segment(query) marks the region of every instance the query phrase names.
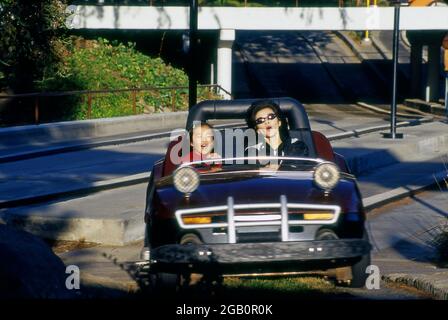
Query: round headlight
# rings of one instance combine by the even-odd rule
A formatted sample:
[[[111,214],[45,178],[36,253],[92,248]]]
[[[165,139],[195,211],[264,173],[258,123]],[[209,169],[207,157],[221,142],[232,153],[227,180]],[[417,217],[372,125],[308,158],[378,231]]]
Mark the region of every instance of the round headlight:
[[[314,180],[317,185],[321,188],[326,190],[330,190],[335,187],[338,182],[340,177],[340,173],[338,168],[335,164],[331,163],[322,163],[316,167],[314,174]]]
[[[193,168],[189,167],[181,167],[174,173],[173,180],[174,187],[179,191],[183,193],[187,193],[188,194],[194,192],[198,188],[200,181],[199,175]]]

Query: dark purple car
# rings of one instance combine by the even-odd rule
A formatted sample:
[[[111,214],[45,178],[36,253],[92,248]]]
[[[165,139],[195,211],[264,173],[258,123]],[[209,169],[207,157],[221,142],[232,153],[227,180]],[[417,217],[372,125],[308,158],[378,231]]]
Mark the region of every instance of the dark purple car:
[[[255,274],[290,273],[314,270],[339,270],[335,274],[339,280],[344,280],[354,287],[363,287],[367,276],[366,268],[370,263],[370,246],[365,228],[365,213],[355,177],[351,175],[343,157],[334,152],[328,140],[321,133],[312,131],[303,105],[291,98],[274,99],[287,119],[290,136],[305,143],[308,148],[308,156],[266,157],[251,157],[235,154],[235,146],[221,145],[232,150],[223,150],[221,164],[218,168],[210,165],[209,160],[191,162],[175,165],[171,160],[172,150],[180,140],[173,140],[168,147],[167,156],[155,163],[148,187],[145,217],[146,227],[145,253],[152,271],[160,282],[176,279],[183,275],[194,273],[219,275],[234,274]],[[248,109],[255,100],[234,100],[230,101],[204,101],[191,108],[187,122],[187,128],[191,127],[194,121],[225,120],[245,120]],[[278,164],[274,169],[261,165],[260,160],[276,160]]]

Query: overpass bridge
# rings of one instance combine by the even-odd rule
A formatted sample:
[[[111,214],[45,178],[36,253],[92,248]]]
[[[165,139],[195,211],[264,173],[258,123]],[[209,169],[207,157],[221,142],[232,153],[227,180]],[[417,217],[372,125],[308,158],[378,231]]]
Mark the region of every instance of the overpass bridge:
[[[217,83],[230,93],[232,89],[232,49],[236,30],[320,30],[324,31],[351,30],[393,30],[394,9],[390,7],[380,7],[373,6],[364,8],[356,7],[343,7],[339,8],[327,7],[274,8],[232,7],[200,7],[198,17],[198,30],[219,30],[219,39],[217,49]],[[72,29],[109,30],[114,29],[137,30],[189,30],[189,7],[123,6],[105,6],[79,5],[69,7],[71,14],[67,20],[67,25]],[[400,30],[407,30],[411,44],[411,62],[413,95],[418,96],[421,87],[420,80],[422,57],[421,53],[423,45],[429,45],[428,75],[425,86],[425,100],[430,101],[438,99],[438,77],[440,70],[440,48],[442,40],[448,29],[448,7],[444,6],[428,7],[410,7],[401,7]]]

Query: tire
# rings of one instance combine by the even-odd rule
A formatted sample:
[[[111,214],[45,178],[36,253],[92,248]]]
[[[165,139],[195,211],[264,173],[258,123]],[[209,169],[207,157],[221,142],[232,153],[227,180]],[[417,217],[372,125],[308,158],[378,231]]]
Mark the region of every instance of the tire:
[[[372,264],[371,263],[371,259],[370,252],[361,257],[361,258],[358,262],[351,266],[352,276],[352,280],[350,286],[350,287],[355,288],[361,288],[365,287],[366,281],[368,277],[368,275],[366,272],[367,267]],[[364,240],[369,241],[367,230],[364,230],[363,239]]]
[[[202,244],[202,242],[199,237],[195,234],[189,233],[191,234],[186,234],[180,239],[179,243],[183,245],[194,244],[199,245],[197,244]]]
[[[189,274],[184,274],[180,275],[179,279],[180,289],[184,292],[188,293],[191,288],[191,286],[194,286],[199,283],[203,281],[203,275],[201,274],[195,273],[191,273]],[[180,244],[185,245],[198,245],[202,244],[202,242],[200,238],[195,234],[189,233],[191,234],[187,234],[183,235],[179,241]]]
[[[179,281],[179,276],[176,274],[159,272],[154,275],[154,288],[157,293],[162,294],[166,294],[170,295],[176,293],[178,289]]]
[[[351,266],[352,275],[352,279],[350,284],[349,286],[353,288],[361,288],[365,287],[366,281],[368,275],[366,272],[367,267],[371,264],[371,262],[370,253],[367,254],[362,256],[362,257],[358,262]]]
[[[198,294],[201,296],[208,296],[215,295],[222,287],[223,278],[222,275],[211,272],[205,273],[197,273],[183,274],[179,276],[179,281],[180,285],[179,290],[183,295]],[[203,243],[201,239],[195,234],[184,234],[180,240],[179,243],[183,245],[199,245]]]
[[[153,284],[155,292],[159,294],[171,295],[185,290],[183,282],[185,277],[181,274],[173,273],[159,272],[154,274],[153,275]],[[193,244],[200,244],[200,239],[196,235],[192,234],[187,234],[182,237],[179,243],[184,245]]]

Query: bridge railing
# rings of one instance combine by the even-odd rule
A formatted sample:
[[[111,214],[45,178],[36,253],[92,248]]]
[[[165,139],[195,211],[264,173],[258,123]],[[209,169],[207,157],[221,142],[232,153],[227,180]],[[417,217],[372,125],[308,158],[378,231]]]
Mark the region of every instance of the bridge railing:
[[[58,120],[75,120],[67,118],[67,114],[76,115],[76,119],[89,119],[103,117],[134,115],[146,113],[183,111],[188,109],[188,86],[170,86],[168,87],[151,87],[97,90],[83,90],[48,92],[39,92],[8,95],[0,95],[0,105],[3,105],[1,116],[8,118],[5,114],[5,110],[20,116],[20,120],[11,120],[11,115],[7,121],[0,118],[0,125],[23,124],[32,123],[36,124]],[[207,85],[198,85],[198,101],[206,99],[220,99],[223,94],[233,97],[230,93],[216,83]],[[102,103],[101,100],[112,96],[117,99]],[[46,113],[42,118],[42,110]],[[112,111],[107,110],[109,107]]]

